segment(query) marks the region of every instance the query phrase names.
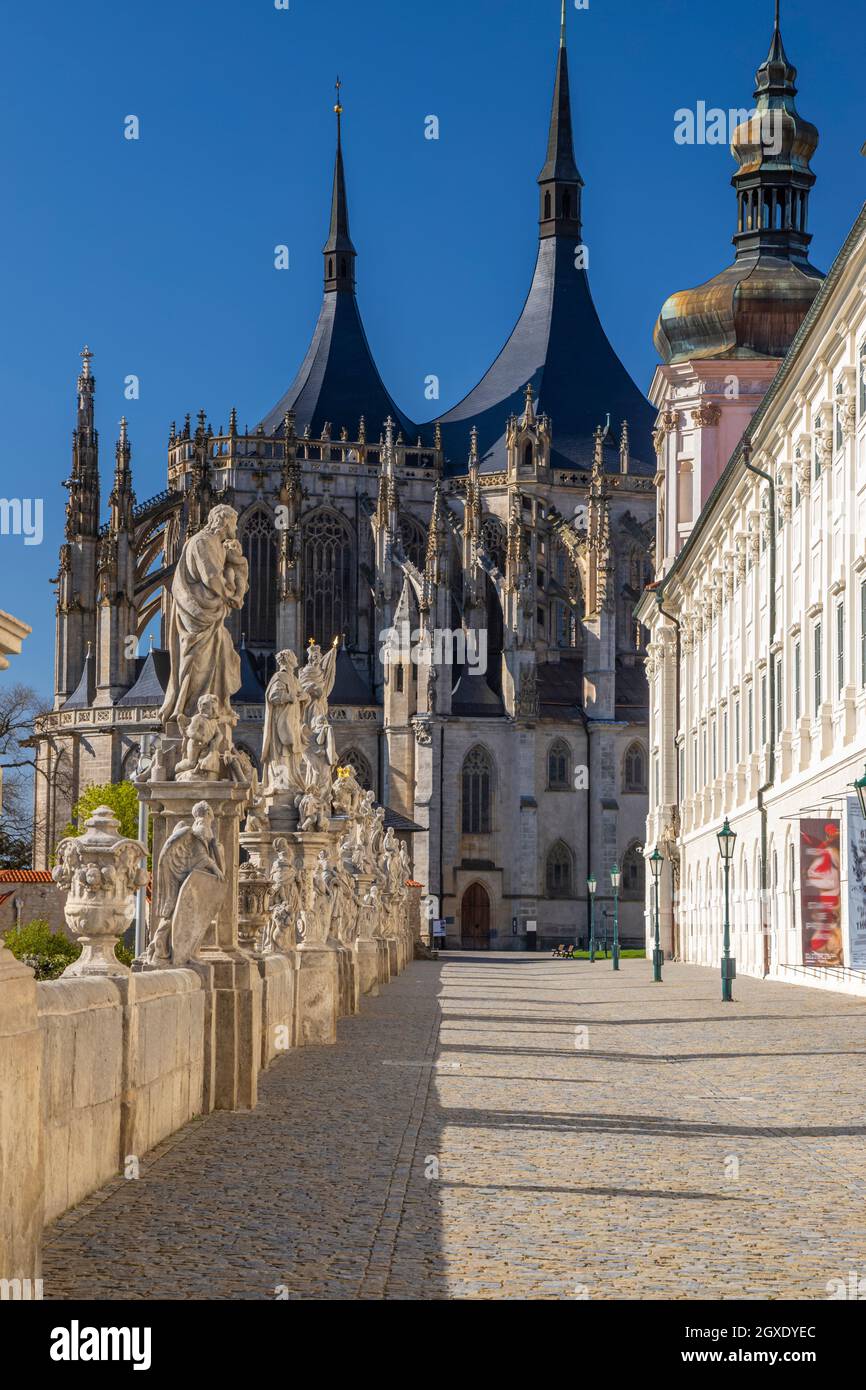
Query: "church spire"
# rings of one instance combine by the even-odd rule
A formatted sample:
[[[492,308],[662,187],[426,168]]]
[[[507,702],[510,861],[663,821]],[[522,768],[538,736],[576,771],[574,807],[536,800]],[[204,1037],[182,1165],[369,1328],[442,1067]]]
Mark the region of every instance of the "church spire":
[[[740,166],[732,181],[737,192],[738,210],[737,232],[733,238],[738,258],[750,260],[762,252],[805,265],[811,236],[807,231],[809,195],[816,179],[809,162],[819,143],[815,126],[801,117],[795,106],[797,71],[786,55],[780,28],[780,4],[776,0],[773,31],[769,51],[756,73],[755,115],[735,129],[730,147]]]
[[[323,249],[324,259],[324,287],[326,292],[343,291],[353,293],[355,288],[355,262],[356,252],[349,233],[348,205],[342,152],[341,123],[343,108],[340,100],[341,82],[338,76],[336,83],[337,99],[334,108],[337,119],[337,142],[329,236]]]
[[[538,178],[540,189],[540,234],[542,238],[562,235],[579,239],[581,234],[580,203],[583,181],[575,162],[567,51],[565,5],[563,0],[560,39],[546,161]]]

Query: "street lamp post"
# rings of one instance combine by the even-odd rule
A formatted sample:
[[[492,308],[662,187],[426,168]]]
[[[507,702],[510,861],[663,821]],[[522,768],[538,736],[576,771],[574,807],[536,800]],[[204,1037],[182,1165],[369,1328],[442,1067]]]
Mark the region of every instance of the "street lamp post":
[[[662,982],[662,972],[663,954],[660,944],[660,926],[659,893],[660,878],[663,862],[663,857],[657,846],[649,857],[649,862],[654,882],[654,938],[653,961],[653,982]]]
[[[594,906],[595,902],[595,896],[597,889],[597,881],[594,875],[590,875],[587,879],[587,887],[589,896],[590,908],[590,925],[589,948],[589,957],[590,963],[594,963],[595,957],[595,910]]]
[[[730,914],[729,883],[730,865],[733,857],[735,842],[737,837],[726,819],[722,828],[718,833],[717,837],[724,870],[725,898],[723,951],[721,966],[722,988],[722,1002],[732,1002],[732,982],[736,975],[736,963],[730,952]]]
[[[612,952],[612,967],[614,971],[619,971],[619,945],[618,922],[618,899],[621,876],[619,867],[615,865],[610,872],[610,876],[614,897],[614,926]]]

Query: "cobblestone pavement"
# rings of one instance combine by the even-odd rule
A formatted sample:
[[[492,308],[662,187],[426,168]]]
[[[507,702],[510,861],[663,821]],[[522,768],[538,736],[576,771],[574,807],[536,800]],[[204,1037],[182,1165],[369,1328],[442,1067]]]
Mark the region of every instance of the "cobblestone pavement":
[[[491,954],[418,962],[352,1019],[342,1021],[337,1046],[293,1051],[262,1078],[257,1112],[213,1115],[189,1125],[144,1160],[138,1181],[116,1180],[59,1221],[47,1236],[45,1298],[274,1298],[280,1287],[289,1298],[535,1298],[826,1299],[828,1281],[866,1273],[866,1116],[863,1097],[866,1005],[850,996],[741,978],[732,1005],[721,1005],[716,972],[668,964],[662,986],[650,983],[648,963],[628,960],[617,976],[606,963],[555,962],[543,956]]]

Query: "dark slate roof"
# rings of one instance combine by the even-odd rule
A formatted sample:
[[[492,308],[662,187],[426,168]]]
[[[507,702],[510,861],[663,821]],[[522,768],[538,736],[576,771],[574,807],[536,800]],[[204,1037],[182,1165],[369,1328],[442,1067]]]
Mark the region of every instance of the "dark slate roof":
[[[341,136],[341,109],[338,104],[336,153],[329,236],[323,249],[325,260],[324,296],[315,332],[306,356],[292,385],[261,423],[267,434],[279,434],[287,411],[294,411],[296,431],[320,437],[326,422],[331,424],[332,434],[336,439],[344,426],[352,440],[359,437],[359,420],[364,416],[369,438],[375,442],[390,415],[409,442],[416,440],[418,429],[397,407],[384,386],[369,347],[355,295],[355,249],[351,239]]]
[[[539,705],[539,714],[543,717],[570,720],[579,719],[583,700],[583,663],[579,658],[567,657],[557,662],[542,662],[537,665],[537,678]]]
[[[649,695],[647,679],[643,662],[639,662],[633,665],[618,667],[615,674],[615,713],[617,719],[647,721],[649,717]]]
[[[505,712],[501,697],[494,692],[483,675],[464,672],[460,677],[452,693],[452,714],[456,716],[476,718],[481,717],[502,717]]]
[[[69,697],[61,708],[65,710],[88,708],[92,705],[95,691],[95,687],[92,658],[88,649],[80,679],[75,690]]]
[[[372,705],[376,703],[369,685],[361,675],[345,647],[341,646],[337,656],[334,687],[329,698],[329,705]]]
[[[652,435],[656,413],[627,373],[606,336],[591,297],[586,271],[576,269],[574,239],[556,236],[541,239],[534,278],[523,312],[505,347],[477,387],[441,420],[449,474],[464,472],[472,424],[477,425],[483,472],[505,468],[505,429],[509,414],[522,415],[526,384],[533,384],[537,412],[550,416],[552,429],[551,464],[561,468],[591,468],[594,430],[610,416],[611,442],[618,439],[622,420],[628,420],[632,471],[648,476],[656,471]],[[619,469],[618,449],[610,448],[610,471]]]
[[[135,682],[129,691],[118,699],[117,704],[121,706],[161,706],[168,683],[170,666],[170,659],[168,651],[160,649],[151,649],[141,665]]]
[[[331,424],[333,437],[337,438],[344,425],[351,438],[357,438],[360,418],[364,415],[369,439],[377,439],[388,416],[392,417],[409,442],[416,440],[418,428],[399,410],[384,386],[369,347],[355,295],[348,290],[325,292],[314,336],[305,359],[293,383],[261,423],[267,434],[280,434],[286,412],[295,411],[297,431],[302,434],[308,425],[312,437],[319,437],[326,422]]]
[[[386,830],[392,828],[397,832],[415,832],[422,831],[424,828],[412,820],[395,811],[390,808],[385,807],[384,827]]]

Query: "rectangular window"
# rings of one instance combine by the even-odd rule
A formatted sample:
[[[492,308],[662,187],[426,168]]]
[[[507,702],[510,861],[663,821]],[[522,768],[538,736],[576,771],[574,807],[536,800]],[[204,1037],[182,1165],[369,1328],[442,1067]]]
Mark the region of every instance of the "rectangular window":
[[[723,739],[722,758],[722,764],[723,772],[727,772],[729,764],[729,717],[726,709],[723,714],[722,735]]]
[[[793,692],[794,702],[793,715],[795,723],[799,723],[802,711],[801,696],[801,646],[799,641],[795,643],[793,655]]]
[[[762,673],[761,682],[761,739],[762,745],[767,743],[768,738],[768,716],[767,693],[767,675]]]
[[[717,777],[718,773],[717,731],[716,719],[713,716],[711,727],[712,776],[714,781]]]
[[[861,654],[861,670],[860,675],[861,681],[861,685],[866,686],[866,581],[862,581],[860,587],[860,615],[861,635],[860,640]]]
[[[698,752],[698,743],[697,734],[693,738],[693,780],[692,793],[696,796],[699,785]]]
[[[741,758],[741,732],[740,703],[737,699],[734,708],[734,733],[735,755],[735,763],[739,765]]]
[[[702,734],[702,767],[704,783],[708,780],[708,759],[707,736],[707,729],[705,724]]]
[[[660,762],[659,755],[656,753],[654,757],[654,804],[657,808],[660,803]]]
[[[685,758],[685,749],[684,744],[681,744],[678,752],[679,762],[680,790],[681,797],[685,794],[685,777],[686,773]]]
[[[777,742],[782,732],[784,721],[783,680],[783,665],[781,656],[776,658],[775,671],[775,737]]]
[[[750,755],[754,750],[754,692],[751,687],[748,692],[747,700],[748,716],[748,729],[747,750]]]
[[[844,602],[840,602],[836,609],[836,665],[837,695],[841,695],[845,682],[845,651],[844,628]]]
[[[813,712],[816,717],[819,713],[823,699],[823,676],[822,667],[823,625],[819,621],[815,626],[813,632],[813,655],[814,667],[813,684],[814,708]]]

